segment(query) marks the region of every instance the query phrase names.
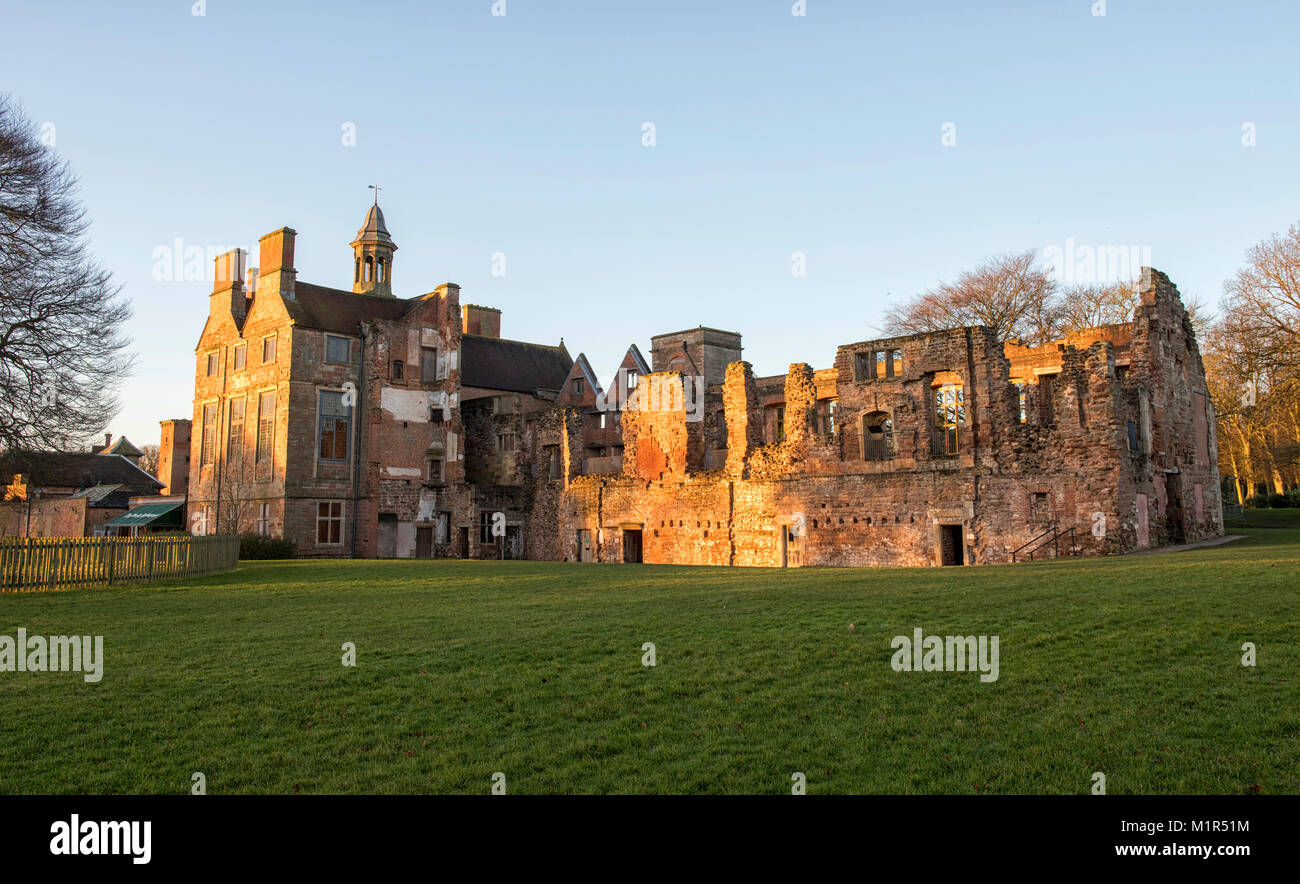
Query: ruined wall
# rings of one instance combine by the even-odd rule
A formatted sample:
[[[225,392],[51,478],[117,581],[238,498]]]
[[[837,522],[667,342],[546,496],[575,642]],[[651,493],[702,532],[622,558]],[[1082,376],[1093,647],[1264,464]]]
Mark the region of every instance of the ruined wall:
[[[719,392],[728,449],[707,471],[696,465],[693,434],[681,410],[628,411],[623,418],[626,457],[622,476],[570,478],[558,508],[560,557],[572,557],[580,529],[597,536],[597,560],[620,561],[624,533],[641,531],[644,561],[728,565],[915,565],[1008,562],[1050,537],[1053,553],[1096,555],[1220,534],[1223,524],[1216,484],[1214,426],[1194,337],[1176,290],[1161,273],[1147,275],[1135,323],[1081,332],[1042,348],[1000,344],[985,328],[974,327],[841,346],[831,375],[797,362],[785,376],[756,380],[746,363],[730,364]],[[833,432],[823,403],[829,388],[837,398]],[[777,406],[785,410],[781,433],[772,432]]]

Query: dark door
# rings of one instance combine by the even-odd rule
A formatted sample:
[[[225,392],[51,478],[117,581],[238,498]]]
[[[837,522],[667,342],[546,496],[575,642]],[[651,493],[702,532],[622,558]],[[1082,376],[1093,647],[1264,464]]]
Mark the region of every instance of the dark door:
[[[1180,473],[1166,473],[1165,478],[1167,503],[1166,512],[1168,542],[1172,544],[1178,544],[1185,542],[1185,535],[1183,527]]]
[[[432,555],[432,527],[417,527],[416,542],[416,558],[430,558]]]
[[[959,566],[964,564],[964,546],[961,525],[940,525],[941,563],[945,566]]]
[[[624,563],[641,563],[642,559],[642,530],[623,530],[623,541]]]
[[[464,559],[469,557],[469,527],[460,527],[458,530],[458,554],[460,558]]]

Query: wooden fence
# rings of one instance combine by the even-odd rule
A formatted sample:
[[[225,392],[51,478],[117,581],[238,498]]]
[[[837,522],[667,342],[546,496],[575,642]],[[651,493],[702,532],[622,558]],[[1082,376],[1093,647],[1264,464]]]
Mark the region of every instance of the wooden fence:
[[[193,536],[167,536],[76,538],[0,538],[0,592],[43,591],[132,583],[145,583],[229,571],[237,565],[239,553],[239,537],[230,535]]]

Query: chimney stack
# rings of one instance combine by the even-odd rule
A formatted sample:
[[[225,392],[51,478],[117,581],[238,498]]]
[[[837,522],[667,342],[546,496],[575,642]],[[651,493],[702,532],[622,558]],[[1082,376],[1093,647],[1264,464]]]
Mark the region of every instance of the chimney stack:
[[[462,307],[462,333],[494,338],[500,338],[500,323],[501,313],[500,309],[467,304]]]
[[[246,302],[242,280],[246,252],[241,249],[234,249],[216,258],[214,262],[214,286],[211,296],[210,314],[222,310],[228,310],[237,324],[241,325],[246,313]]]
[[[104,448],[107,449],[111,447],[113,437],[111,433],[106,433],[104,441]]]
[[[293,266],[296,231],[285,226],[260,238],[260,269],[258,290],[264,294],[279,294],[291,300],[294,298],[294,286],[296,271]]]

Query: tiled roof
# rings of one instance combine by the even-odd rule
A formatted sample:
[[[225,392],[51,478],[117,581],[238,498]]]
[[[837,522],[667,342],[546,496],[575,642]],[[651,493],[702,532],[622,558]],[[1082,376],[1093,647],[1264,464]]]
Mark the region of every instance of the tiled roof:
[[[114,454],[121,455],[125,457],[143,457],[143,452],[135,446],[124,436],[119,438],[109,447],[101,450],[97,453],[104,454]]]
[[[463,335],[461,345],[461,383],[465,386],[506,391],[531,393],[536,390],[557,391],[561,389],[574,363],[564,346],[551,346],[473,335]]]
[[[58,452],[24,452],[10,451],[0,455],[0,476],[7,484],[16,473],[30,476],[29,484],[35,487],[69,487],[81,490],[101,486],[123,486],[127,489],[138,489],[133,493],[152,493],[163,487],[162,483],[120,455]]]
[[[371,319],[395,320],[402,318],[418,302],[390,297],[361,294],[299,282],[294,285],[295,297],[284,302],[295,323],[303,327],[357,336],[359,323]]]

